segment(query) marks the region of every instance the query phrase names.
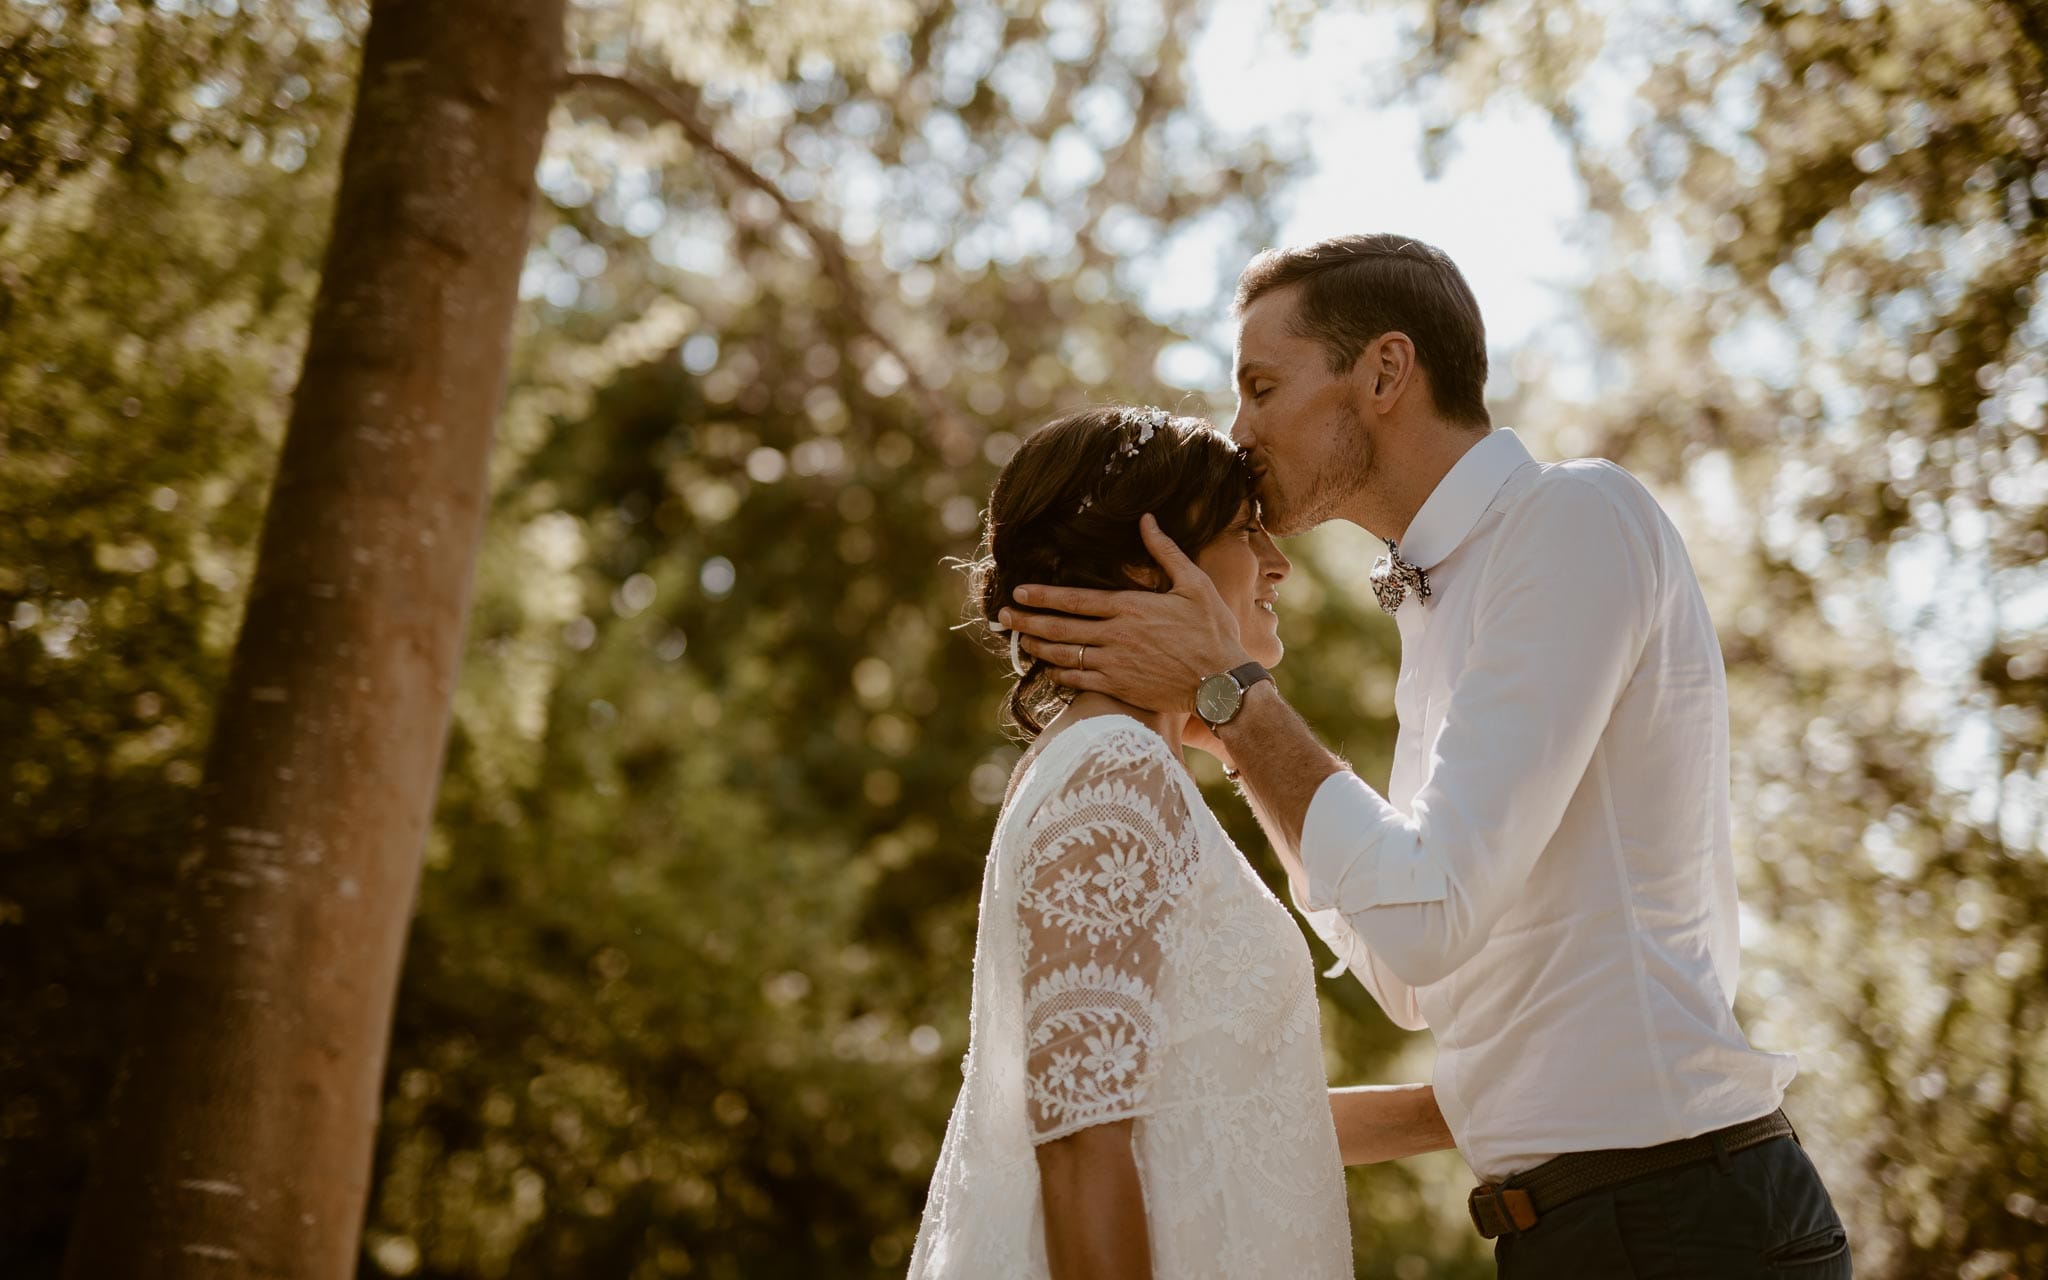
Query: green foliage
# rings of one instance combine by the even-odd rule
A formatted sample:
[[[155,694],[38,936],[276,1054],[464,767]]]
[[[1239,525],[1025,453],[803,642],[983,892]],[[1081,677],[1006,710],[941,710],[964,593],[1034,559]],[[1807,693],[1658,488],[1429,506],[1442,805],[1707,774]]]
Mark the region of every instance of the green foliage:
[[[522,289],[527,299],[453,737],[401,992],[362,1268],[367,1276],[844,1275],[901,1271],[964,1052],[979,863],[1016,745],[999,730],[1000,663],[955,632],[963,589],[944,559],[970,552],[986,488],[1021,432],[1083,398],[1181,399],[1152,373],[1172,333],[1134,318],[1131,263],[1196,217],[1257,245],[1275,158],[1222,144],[1185,105],[1180,58],[1196,8],[649,4],[586,6],[571,31],[584,57],[666,81],[720,136],[848,242],[861,308],[799,246],[770,203],[628,100],[580,90],[564,99],[541,175],[547,201]],[[0,706],[19,709],[0,745],[8,808],[0,866],[0,1189],[14,1207],[0,1252],[7,1275],[54,1275],[68,1210],[184,835],[317,271],[362,11],[243,4],[23,4],[4,19],[10,131],[0,141],[0,620]],[[1384,772],[1393,634],[1350,590],[1370,551],[1338,537],[1311,545],[1289,594],[1289,689],[1370,768]],[[1425,1256],[1476,1275],[1479,1250],[1454,1215],[1463,1175],[1449,1157],[1354,1174],[1362,1276],[1410,1276]],[[1414,1048],[1349,981],[1328,984],[1331,1069],[1344,1081],[1419,1076]],[[940,432],[903,388],[914,373],[959,409],[966,437]],[[859,323],[868,312],[912,358],[907,371]],[[1249,820],[1222,790],[1216,799],[1247,848],[1259,847]]]
[[[1579,5],[1470,4],[1442,9],[1430,51],[1446,110],[1495,93],[1524,91],[1550,110],[1573,141],[1609,268],[1587,291],[1594,340],[1613,362],[1597,403],[1534,411],[1581,433],[1575,443],[1662,478],[1689,509],[1731,665],[1739,842],[1746,859],[1746,984],[1752,1034],[1802,1053],[1794,1106],[1840,1192],[1863,1269],[1900,1276],[2039,1274],[2047,1269],[2048,1081],[2048,864],[2048,466],[2043,447],[2048,332],[2048,27],[2037,4],[1768,3],[1636,13]]]
[[[51,1273],[83,1167],[84,1139],[105,1098],[122,1034],[183,844],[216,690],[221,680],[314,283],[354,56],[341,23],[319,36],[312,5],[289,27],[267,13],[173,19],[165,6],[12,5],[0,29],[0,441],[0,877],[0,1182],[11,1206],[0,1250],[8,1274]]]
[[[883,59],[809,60],[790,82],[728,102],[721,129],[764,137],[747,152],[787,190],[817,192],[853,245],[879,316],[948,399],[970,410],[971,453],[949,453],[900,388],[905,373],[852,323],[835,286],[798,258],[770,210],[625,116],[565,121],[559,166],[542,170],[556,219],[528,276],[538,318],[532,367],[564,363],[538,353],[541,332],[609,334],[662,298],[689,318],[655,362],[624,368],[594,396],[563,394],[538,372],[515,389],[502,498],[488,549],[446,800],[409,966],[367,1256],[372,1267],[435,1274],[886,1274],[901,1269],[959,1075],[981,860],[1016,746],[999,731],[1000,665],[949,628],[961,616],[962,584],[942,563],[973,549],[981,500],[1019,434],[1081,397],[1162,398],[1151,367],[1172,334],[1132,320],[1111,236],[1150,238],[1203,208],[1237,217],[1250,248],[1265,168],[1254,154],[1236,172],[1188,162],[1222,152],[1178,103],[1177,71],[1094,44],[1051,57],[1042,27],[963,5],[931,12]],[[1329,724],[1384,744],[1386,691],[1354,674],[1389,671],[1391,636],[1313,568],[1301,580],[1299,680]],[[1442,1166],[1358,1175],[1376,1275],[1407,1255],[1474,1256],[1470,1242],[1441,1238],[1439,1203],[1456,1175]],[[1033,168],[1093,86],[1117,165],[1101,183],[1062,187]],[[1346,982],[1331,1037],[1345,1078],[1376,1079],[1406,1041]],[[1016,234],[1016,202],[1037,200],[1051,229],[1030,240]],[[1056,82],[1035,114],[1018,67],[1036,65]],[[636,203],[667,205],[666,230],[634,234]],[[1357,549],[1330,548],[1334,574],[1358,573]],[[710,280],[676,261],[722,265]],[[1116,100],[1134,123],[1114,137]]]
[[[1181,228],[1211,219],[1249,250],[1286,157],[1224,146],[1187,107],[1182,64],[1196,5],[592,3],[574,17],[580,55],[658,81],[847,244],[862,299],[848,298],[761,195],[628,99],[581,89],[563,100],[553,132],[456,725],[400,1000],[363,1265],[365,1276],[844,1275],[900,1272],[963,1052],[978,867],[1015,746],[997,728],[1001,664],[949,630],[987,484],[1020,433],[1079,399],[1180,399],[1153,372],[1173,334],[1136,317],[1134,269]],[[1543,346],[1524,354],[1512,424],[1661,481],[1727,630],[1746,904],[1745,1020],[1759,1042],[1803,1055],[1794,1109],[1844,1204],[1868,1275],[2035,1274],[2043,1269],[2044,733],[2048,464],[2044,464],[2044,37],[2032,5],[1941,3],[1636,7],[1493,0],[1430,7],[1415,84],[1454,147],[1458,114],[1496,92],[1548,106],[1576,148],[1606,269],[1585,294],[1601,385],[1590,403],[1546,395]],[[322,249],[362,5],[46,2],[0,14],[0,919],[0,1271],[48,1276],[184,832]],[[1395,638],[1356,588],[1371,549],[1334,529],[1302,542],[1286,600],[1287,692],[1370,776],[1385,775]],[[1485,1275],[1460,1209],[1463,1168],[1449,1156],[1351,1174],[1360,1276]],[[1323,984],[1333,1080],[1419,1078],[1425,1052],[1346,979]],[[904,390],[913,374],[959,411],[966,435],[948,434]],[[1246,849],[1261,847],[1246,815],[1221,789],[1215,802]],[[867,315],[910,357],[907,371],[862,326]]]

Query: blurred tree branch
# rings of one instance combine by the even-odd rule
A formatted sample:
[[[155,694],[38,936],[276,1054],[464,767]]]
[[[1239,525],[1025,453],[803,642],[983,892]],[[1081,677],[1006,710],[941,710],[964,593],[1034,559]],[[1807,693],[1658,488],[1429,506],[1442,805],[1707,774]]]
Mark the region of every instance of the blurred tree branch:
[[[2005,6],[2020,31],[2037,55],[2037,70],[2048,73],[2048,4],[2041,0],[2007,0]]]
[[[958,465],[972,455],[976,441],[954,411],[921,374],[916,363],[877,320],[874,303],[841,239],[736,151],[723,144],[694,107],[695,87],[661,85],[625,68],[581,64],[570,67],[564,79],[564,87],[610,90],[628,95],[680,127],[688,141],[715,157],[739,181],[773,201],[780,215],[808,241],[819,264],[832,281],[855,324],[901,366],[908,387],[928,417],[929,437],[949,464]]]

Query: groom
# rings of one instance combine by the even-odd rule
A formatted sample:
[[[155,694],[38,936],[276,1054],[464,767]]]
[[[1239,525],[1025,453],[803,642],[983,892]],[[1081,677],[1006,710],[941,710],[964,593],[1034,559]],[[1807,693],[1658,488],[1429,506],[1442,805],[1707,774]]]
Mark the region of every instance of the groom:
[[[1535,462],[1512,431],[1492,429],[1482,396],[1487,362],[1480,310],[1460,272],[1441,251],[1403,237],[1361,234],[1258,256],[1239,279],[1235,437],[1256,471],[1266,527],[1282,536],[1346,518],[1387,542],[1369,585],[1400,631],[1399,737],[1384,799],[1324,747],[1239,644],[1234,623],[1206,577],[1146,518],[1145,537],[1174,584],[1163,594],[1021,587],[1005,618],[1067,683],[1147,708],[1200,714],[1288,869],[1298,908],[1398,1025],[1436,1034],[1435,1099],[1479,1181],[1469,1207],[1504,1276],[1761,1276],[1848,1277],[1846,1239],[1827,1193],[1779,1107],[1795,1063],[1751,1048],[1731,1013],[1737,970],[1737,909],[1730,842],[1726,684],[1716,634],[1679,534],[1639,482],[1606,461]]]

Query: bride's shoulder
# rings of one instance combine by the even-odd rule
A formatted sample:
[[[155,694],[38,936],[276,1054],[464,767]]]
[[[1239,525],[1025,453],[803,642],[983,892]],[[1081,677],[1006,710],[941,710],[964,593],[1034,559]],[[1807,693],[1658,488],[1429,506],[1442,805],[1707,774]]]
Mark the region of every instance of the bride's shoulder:
[[[1029,811],[1018,815],[1030,825],[1050,811],[1064,811],[1078,805],[1113,803],[1120,798],[1143,799],[1148,808],[1178,819],[1189,807],[1180,779],[1183,769],[1177,756],[1156,731],[1129,716],[1103,713],[1063,727],[1057,740],[1047,743],[1036,766],[1037,776],[1018,789],[1018,801],[1028,801]]]
[[[1082,754],[1091,760],[1141,764],[1177,764],[1177,758],[1172,749],[1156,730],[1130,715],[1119,712],[1104,712],[1077,721],[1067,732],[1082,734]]]
[[[1060,727],[1055,738],[1041,746],[1039,768],[1045,774],[1067,780],[1116,772],[1162,771],[1178,766],[1178,759],[1163,738],[1153,729],[1127,714],[1108,712],[1081,718]]]

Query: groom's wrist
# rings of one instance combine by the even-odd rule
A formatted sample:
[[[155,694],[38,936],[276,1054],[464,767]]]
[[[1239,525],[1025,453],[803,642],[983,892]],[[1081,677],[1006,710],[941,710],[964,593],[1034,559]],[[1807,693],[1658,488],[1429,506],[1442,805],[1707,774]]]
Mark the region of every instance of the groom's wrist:
[[[1263,719],[1282,704],[1283,700],[1274,680],[1266,678],[1257,681],[1243,691],[1242,700],[1236,714],[1229,720],[1212,727],[1212,731],[1227,747],[1253,732],[1254,722]]]

